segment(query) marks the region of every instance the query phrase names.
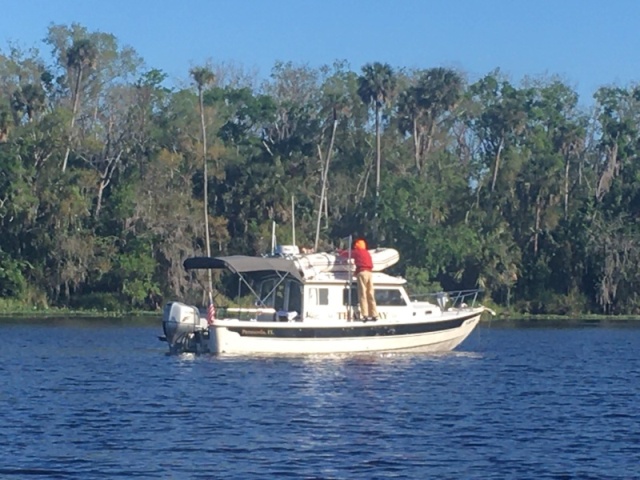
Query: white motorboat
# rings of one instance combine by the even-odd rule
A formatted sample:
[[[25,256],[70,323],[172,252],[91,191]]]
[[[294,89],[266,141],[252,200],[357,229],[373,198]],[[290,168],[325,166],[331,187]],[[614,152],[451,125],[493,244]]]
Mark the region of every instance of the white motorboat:
[[[216,306],[202,309],[179,302],[167,303],[163,313],[163,340],[168,341],[170,353],[257,354],[290,354],[343,353],[381,351],[426,351],[435,352],[452,350],[468,337],[478,323],[483,312],[490,310],[477,303],[480,290],[435,293],[432,301],[412,301],[406,292],[404,279],[381,272],[398,261],[398,252],[393,249],[370,250],[374,263],[373,278],[378,315],[377,321],[361,320],[358,312],[356,283],[349,260],[332,253],[300,254],[295,247],[280,248],[280,255],[264,257],[238,256],[189,258],[183,263],[186,269],[224,269],[238,276],[245,291],[249,291],[257,298],[253,308],[235,308]]]

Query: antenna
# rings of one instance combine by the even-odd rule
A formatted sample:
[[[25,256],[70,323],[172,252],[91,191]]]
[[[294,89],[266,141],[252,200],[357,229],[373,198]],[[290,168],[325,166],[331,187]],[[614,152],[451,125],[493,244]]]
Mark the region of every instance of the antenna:
[[[292,243],[295,247],[296,245],[295,224],[295,200],[293,194],[291,197],[292,218]]]
[[[272,229],[271,248],[271,255],[274,255],[275,253],[276,241],[276,223],[274,220],[272,223]]]

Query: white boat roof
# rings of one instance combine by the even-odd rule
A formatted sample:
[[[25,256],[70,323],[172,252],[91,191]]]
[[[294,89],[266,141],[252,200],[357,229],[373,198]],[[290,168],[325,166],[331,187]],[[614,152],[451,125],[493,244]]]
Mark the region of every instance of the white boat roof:
[[[299,269],[294,259],[278,257],[264,257],[237,255],[219,257],[194,257],[186,259],[183,264],[186,270],[197,269],[225,269],[237,274],[253,274],[264,276],[271,274],[290,275],[297,280],[307,285],[314,284],[334,284],[348,282],[349,272],[335,271],[319,272],[310,278],[306,278]],[[400,277],[396,277],[380,272],[372,272],[372,279],[375,284],[398,285],[406,284],[406,280]]]
[[[348,280],[349,274],[346,272],[323,272],[310,279],[304,279],[303,283],[306,285],[339,284],[345,284]],[[375,285],[404,285],[406,282],[405,278],[393,276],[380,272],[372,272],[372,280]]]

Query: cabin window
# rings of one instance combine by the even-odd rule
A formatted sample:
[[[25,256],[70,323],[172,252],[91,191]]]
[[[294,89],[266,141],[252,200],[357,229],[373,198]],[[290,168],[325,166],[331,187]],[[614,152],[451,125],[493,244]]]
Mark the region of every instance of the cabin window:
[[[299,284],[293,282],[289,282],[289,290],[288,307],[288,311],[294,311],[300,314],[302,310],[302,286]]]
[[[309,288],[309,300],[311,305],[329,305],[329,293],[327,288]]]
[[[401,291],[397,289],[374,288],[374,292],[376,304],[378,306],[406,306],[406,302],[402,295]],[[351,306],[358,306],[358,293],[357,288],[355,285],[351,290]],[[343,305],[349,305],[349,289],[343,289]]]
[[[377,306],[406,306],[406,302],[401,293],[399,289],[375,289],[375,298]]]
[[[319,289],[318,290],[318,304],[321,305],[329,305],[329,292],[327,288],[321,288]]]
[[[346,287],[343,291],[343,305],[348,306],[348,305],[353,306],[357,306],[358,304],[358,295],[357,286],[353,285],[350,290]],[[351,299],[350,297],[351,302],[349,304],[349,293],[350,291]]]

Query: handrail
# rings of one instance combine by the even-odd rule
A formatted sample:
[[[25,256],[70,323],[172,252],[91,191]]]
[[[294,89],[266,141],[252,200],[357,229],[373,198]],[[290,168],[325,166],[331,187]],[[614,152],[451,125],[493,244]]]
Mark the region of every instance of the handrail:
[[[466,290],[444,291],[439,292],[413,295],[409,295],[410,300],[417,301],[426,297],[431,298],[435,298],[436,303],[443,308],[448,303],[450,307],[458,308],[465,307],[474,307],[480,294],[485,292],[483,289],[470,289]]]
[[[216,317],[219,319],[224,319],[229,318],[229,314],[234,314],[233,318],[244,319],[242,318],[250,319],[254,319],[259,315],[264,314],[268,314],[270,315],[275,314],[276,310],[272,307],[232,307],[220,305],[216,307]],[[207,312],[205,308],[199,308],[200,315],[205,317]]]

